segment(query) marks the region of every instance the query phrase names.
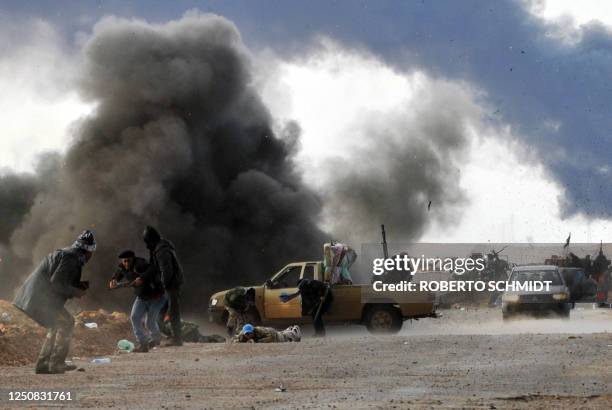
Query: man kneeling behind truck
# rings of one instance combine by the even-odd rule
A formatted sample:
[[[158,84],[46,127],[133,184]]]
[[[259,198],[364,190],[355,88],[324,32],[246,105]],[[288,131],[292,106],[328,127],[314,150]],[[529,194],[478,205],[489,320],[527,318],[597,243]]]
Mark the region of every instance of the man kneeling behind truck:
[[[255,290],[252,288],[237,287],[230,290],[225,294],[224,302],[228,317],[226,324],[227,332],[229,336],[233,336],[237,334],[242,330],[244,325],[250,322],[249,311],[255,304]]]

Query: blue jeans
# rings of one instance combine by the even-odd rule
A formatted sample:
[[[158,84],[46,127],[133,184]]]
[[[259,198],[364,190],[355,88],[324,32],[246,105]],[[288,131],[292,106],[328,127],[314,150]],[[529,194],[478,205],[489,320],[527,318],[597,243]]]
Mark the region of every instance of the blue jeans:
[[[133,328],[134,334],[139,343],[146,343],[150,341],[160,342],[161,338],[161,335],[158,322],[158,316],[166,301],[166,297],[163,295],[156,299],[147,300],[137,297],[133,304],[130,317]],[[144,321],[146,315],[146,330],[144,326]]]

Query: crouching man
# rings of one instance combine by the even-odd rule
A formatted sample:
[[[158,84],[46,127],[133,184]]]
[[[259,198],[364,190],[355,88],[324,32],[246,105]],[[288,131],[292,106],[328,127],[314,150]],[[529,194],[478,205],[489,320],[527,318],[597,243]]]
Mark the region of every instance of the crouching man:
[[[329,311],[333,302],[333,295],[330,284],[316,280],[302,279],[298,283],[298,290],[293,295],[281,294],[279,298],[283,304],[301,295],[302,316],[306,316],[310,315],[312,317],[315,330],[315,337],[323,337],[326,333],[323,319],[323,315]]]
[[[224,302],[228,315],[228,319],[226,325],[227,331],[229,336],[234,336],[242,330],[243,326],[251,321],[248,314],[249,310],[255,303],[255,289],[251,288],[237,287],[230,290],[225,294]]]
[[[137,257],[133,251],[125,250],[119,256],[120,264],[109,285],[109,289],[115,289],[122,283],[133,287],[136,298],[133,304],[130,317],[134,334],[138,342],[134,352],[145,353],[151,348],[160,344],[161,336],[158,320],[161,311],[166,302],[163,285],[158,271],[143,258]],[[144,326],[146,317],[146,328]]]
[[[250,324],[245,324],[240,333],[234,337],[233,342],[236,343],[270,343],[293,342],[297,342],[301,341],[301,336],[302,334],[301,329],[298,325],[294,325],[282,331],[278,331],[272,328],[268,327],[254,326]]]
[[[91,257],[96,248],[96,244],[92,231],[85,230],[77,239],[72,246],[53,252],[46,256],[39,265],[29,276],[20,289],[14,301],[14,305],[42,326],[48,329],[45,341],[42,347],[37,360],[35,370],[37,374],[60,374],[66,371],[74,370],[77,366],[65,364],[65,360],[68,354],[74,327],[74,319],[64,306],[67,300],[75,297],[79,298],[85,295],[88,286],[86,282],[81,282],[82,267]]]

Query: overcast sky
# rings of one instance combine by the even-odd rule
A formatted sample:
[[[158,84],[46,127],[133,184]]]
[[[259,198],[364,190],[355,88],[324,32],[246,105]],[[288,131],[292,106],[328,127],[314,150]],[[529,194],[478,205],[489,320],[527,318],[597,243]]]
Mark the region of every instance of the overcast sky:
[[[316,188],[331,177],[318,165],[339,152],[332,147],[365,144],[368,137],[357,128],[365,113],[389,113],[400,107],[418,107],[427,92],[448,83],[464,91],[467,103],[476,105],[478,114],[469,117],[471,133],[468,150],[460,164],[456,182],[467,194],[467,202],[454,223],[432,222],[422,239],[432,241],[514,241],[561,242],[571,230],[573,241],[612,241],[608,230],[612,197],[610,157],[612,150],[610,104],[612,100],[612,6],[602,1],[506,2],[474,1],[385,1],[222,1],[199,2],[187,1],[25,1],[0,3],[0,168],[30,172],[38,153],[49,150],[65,150],[70,138],[70,124],[94,108],[76,93],[74,83],[79,64],[81,46],[101,17],[113,15],[162,23],[194,10],[221,14],[236,24],[252,56],[257,85],[279,127],[287,120],[296,120],[303,129],[298,161],[307,183]]]

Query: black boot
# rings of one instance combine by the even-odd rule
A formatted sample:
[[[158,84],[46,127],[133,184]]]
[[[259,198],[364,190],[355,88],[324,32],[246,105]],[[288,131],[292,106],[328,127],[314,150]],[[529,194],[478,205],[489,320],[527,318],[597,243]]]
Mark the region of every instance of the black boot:
[[[132,351],[135,353],[147,353],[149,350],[149,344],[146,342],[142,343],[137,343],[136,348]]]
[[[73,371],[77,369],[77,366],[72,364],[68,364],[64,362],[64,363],[57,364],[52,367],[49,368],[49,374],[62,374],[69,371]]]

